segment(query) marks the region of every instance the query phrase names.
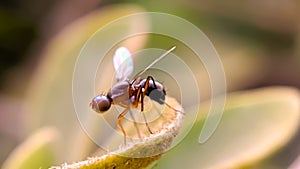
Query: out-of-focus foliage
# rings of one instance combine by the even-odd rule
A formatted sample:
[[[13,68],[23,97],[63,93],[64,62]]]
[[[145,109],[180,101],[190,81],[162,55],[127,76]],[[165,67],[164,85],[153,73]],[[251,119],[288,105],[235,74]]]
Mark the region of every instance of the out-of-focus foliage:
[[[18,15],[11,11],[3,9],[0,5],[0,57],[0,81],[3,83],[0,83],[0,88],[4,87],[3,81],[10,75],[8,70],[12,67],[20,65],[25,60],[26,54],[25,54],[28,50],[35,37],[35,29],[32,21]]]
[[[270,87],[249,91],[233,93],[228,95],[224,112],[222,119],[216,131],[207,142],[200,144],[198,140],[210,103],[204,103],[198,116],[197,121],[188,135],[179,145],[163,156],[161,160],[156,164],[156,168],[183,168],[186,166],[193,168],[235,168],[254,167],[258,161],[268,156],[276,151],[290,140],[299,126],[299,117],[300,105],[299,107],[300,96],[298,91],[294,89],[284,88],[272,88]],[[281,165],[273,168],[284,168]],[[174,161],[180,161],[178,164]]]
[[[21,169],[36,168],[44,168],[48,167],[53,164],[55,156],[54,153],[53,149],[53,145],[58,136],[58,131],[54,128],[49,127],[45,127],[40,129],[26,140],[14,150],[6,161],[3,165],[3,169],[12,169],[17,168]]]
[[[58,1],[41,1],[33,0],[23,1],[0,2],[0,78],[1,82],[0,117],[3,122],[0,126],[1,163],[8,157],[8,153],[12,152],[5,164],[13,164],[9,161],[17,161],[24,152],[22,148],[36,146],[26,157],[22,157],[21,163],[34,167],[41,164],[34,161],[45,161],[44,166],[55,165],[65,162],[69,162],[81,160],[95,152],[98,148],[85,134],[81,129],[76,117],[73,107],[71,90],[72,76],[75,61],[81,47],[87,39],[92,34],[100,27],[117,18],[135,12],[150,11],[165,12],[177,15],[186,19],[199,27],[210,39],[215,46],[223,62],[227,80],[228,91],[247,90],[240,93],[233,94],[229,96],[225,113],[220,125],[212,139],[195,151],[190,146],[196,144],[198,135],[192,133],[200,130],[203,122],[201,118],[190,135],[183,143],[167,154],[155,166],[159,168],[172,165],[176,166],[199,156],[201,164],[191,163],[194,167],[210,168],[212,163],[217,168],[224,166],[259,168],[288,168],[300,153],[299,134],[292,138],[298,123],[299,108],[298,93],[295,89],[283,88],[247,91],[249,89],[268,86],[283,85],[300,88],[300,54],[299,4],[294,1],[208,1],[184,0],[150,1],[96,1],[74,1],[68,0]],[[32,144],[31,137],[32,132],[41,130],[46,124],[54,127],[61,136],[56,141],[44,139],[40,139],[40,144]],[[204,68],[199,66],[198,72],[194,72],[198,82],[202,89],[201,98],[206,99],[210,97],[210,89],[209,78]],[[132,44],[135,48],[154,47],[166,48],[164,38],[153,35]],[[189,50],[178,50],[179,55],[192,55]],[[292,167],[297,168],[299,162],[295,161]],[[47,146],[50,141],[52,146]],[[37,158],[36,153],[41,153]]]
[[[116,5],[94,12],[69,26],[62,32],[52,40],[44,54],[44,59],[39,68],[28,89],[25,108],[28,110],[29,114],[26,122],[28,131],[32,131],[36,128],[46,125],[57,127],[60,133],[63,137],[56,145],[56,153],[59,157],[56,163],[61,163],[65,161],[72,161],[76,159],[80,159],[95,151],[95,146],[82,130],[78,121],[76,113],[74,112],[72,94],[72,80],[74,67],[81,48],[89,37],[102,26],[122,16],[144,11],[140,7],[133,5]],[[143,39],[139,39],[130,44],[126,44],[129,46],[138,46],[144,44]],[[78,144],[80,144],[82,148],[78,150]],[[99,123],[99,130],[100,128],[99,135],[101,132],[101,127]],[[99,45],[106,42],[99,42]],[[88,104],[85,106],[89,109]],[[107,74],[108,78],[111,74]],[[36,117],[33,119],[30,117]]]

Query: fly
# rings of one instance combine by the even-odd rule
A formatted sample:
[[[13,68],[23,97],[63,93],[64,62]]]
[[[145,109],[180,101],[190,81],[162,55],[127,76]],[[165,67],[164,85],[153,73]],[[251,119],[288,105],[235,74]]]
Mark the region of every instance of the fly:
[[[143,74],[150,68],[155,64],[174,50],[177,46],[174,46],[159,57],[155,60],[148,66],[142,71],[136,75],[131,82],[128,78],[132,73],[134,68],[133,64],[133,60],[131,54],[127,48],[123,47],[118,48],[115,53],[113,59],[113,63],[116,73],[116,78],[117,82],[109,91],[106,95],[102,94],[98,95],[94,97],[90,104],[93,110],[98,113],[102,113],[106,112],[110,108],[112,104],[121,106],[125,108],[123,112],[118,115],[118,126],[122,132],[124,136],[124,142],[126,145],[126,133],[122,125],[122,122],[125,116],[129,111],[131,107],[138,108],[138,105],[141,104],[141,110],[147,128],[150,134],[153,134],[149,126],[146,118],[144,112],[144,100],[145,96],[149,96],[151,100],[153,100],[161,104],[165,104],[169,107],[173,108],[165,102],[166,92],[162,84],[154,80],[153,76],[149,76],[145,79],[141,79],[141,75]],[[151,92],[155,92],[155,93],[150,95]],[[140,137],[139,130],[138,132]]]

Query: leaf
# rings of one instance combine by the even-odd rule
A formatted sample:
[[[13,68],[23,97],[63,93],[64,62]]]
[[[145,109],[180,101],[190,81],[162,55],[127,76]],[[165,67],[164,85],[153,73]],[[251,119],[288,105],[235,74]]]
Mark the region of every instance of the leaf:
[[[2,167],[4,169],[19,169],[40,168],[46,168],[53,164],[54,160],[54,153],[53,144],[56,140],[58,136],[58,132],[55,128],[49,127],[45,127],[40,129],[34,133],[26,140],[21,144],[12,152],[11,153],[8,158],[4,163]]]
[[[210,168],[241,168],[255,163],[273,153],[287,143],[295,133],[299,124],[299,92],[293,88],[275,87],[270,87],[249,91],[233,93],[228,95],[227,102],[222,119],[217,129],[208,141],[203,144],[198,144],[198,138],[210,103],[203,104],[198,118],[191,131],[183,141],[164,155],[153,168],[158,169],[171,168],[175,169],[184,168],[199,168],[203,169]]]
[[[86,16],[81,18],[69,25],[51,40],[43,52],[43,56],[40,64],[29,86],[26,99],[26,107],[29,113],[27,121],[28,131],[32,131],[41,126],[48,125],[56,126],[64,136],[65,139],[58,142],[58,163],[68,160],[73,161],[83,158],[93,150],[95,145],[87,136],[82,129],[79,122],[74,108],[72,94],[72,79],[76,61],[85,42],[98,30],[110,23],[121,17],[135,13],[143,12],[143,9],[135,5],[129,5],[124,4],[120,5],[114,5],[103,8],[93,12]],[[122,29],[116,30],[112,33],[123,31],[132,31],[132,29],[137,29],[137,25],[139,25],[138,29],[142,29],[145,25],[141,25],[141,20],[133,21],[123,25]],[[126,46],[134,49],[142,47],[146,39],[140,38],[131,38],[131,41],[126,41]],[[108,39],[98,38],[96,43],[100,46],[104,44]],[[101,135],[101,124],[98,124],[99,135]],[[89,105],[85,103],[86,110],[89,111],[90,109]],[[77,149],[79,143],[82,149]],[[106,76],[112,76],[112,72]],[[108,37],[113,35],[107,34]],[[93,89],[88,89],[92,91]]]

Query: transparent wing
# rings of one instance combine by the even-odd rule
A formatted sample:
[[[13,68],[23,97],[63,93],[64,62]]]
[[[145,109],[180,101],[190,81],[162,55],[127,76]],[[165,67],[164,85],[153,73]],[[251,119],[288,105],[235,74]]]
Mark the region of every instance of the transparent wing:
[[[117,81],[119,81],[123,80],[127,78],[132,74],[133,70],[133,60],[130,52],[127,48],[123,47],[121,47],[117,49],[113,58],[113,62],[116,73],[116,77]]]

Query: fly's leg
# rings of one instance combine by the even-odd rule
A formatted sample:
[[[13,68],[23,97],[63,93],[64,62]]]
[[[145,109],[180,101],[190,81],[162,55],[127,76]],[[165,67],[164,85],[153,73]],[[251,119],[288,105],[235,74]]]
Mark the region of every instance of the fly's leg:
[[[144,120],[148,130],[150,134],[154,134],[153,133],[150,128],[147,121],[146,117],[143,111],[144,107],[144,100],[145,92],[144,90],[141,94],[140,92],[141,100],[141,112],[143,115]]]
[[[144,98],[149,87],[150,80],[154,81],[153,82],[154,88],[157,88],[154,80],[152,76],[148,76],[145,82],[145,85],[139,87],[137,92],[136,95],[135,99],[132,104],[135,107],[137,107],[140,99],[141,101],[141,112],[143,115],[144,120],[147,128],[150,134],[154,134],[153,133],[150,128],[145,115],[143,111],[144,111]]]
[[[149,83],[151,79],[153,82],[154,87],[156,88],[156,85],[154,80],[152,76],[148,76],[145,82],[145,86],[143,87],[144,91],[141,92],[139,97],[141,97],[141,111],[143,115],[144,119],[145,122],[148,130],[150,134],[154,134],[153,133],[150,128],[147,121],[145,114],[143,113],[144,107],[144,98],[149,87]]]
[[[135,125],[138,135],[138,136],[142,141],[142,139],[138,126],[136,121],[133,115],[132,111],[129,111],[131,117],[134,122],[134,127]]]
[[[132,103],[132,107],[137,108],[138,107],[140,94],[142,92],[142,88],[140,88],[142,87],[138,88],[136,95],[135,93],[135,98],[133,102]],[[134,121],[135,127],[136,127],[139,138],[142,139],[141,135],[136,122],[132,114],[133,113],[130,113],[132,117],[132,118]]]
[[[160,101],[164,102],[165,105],[176,112],[179,112],[183,114],[184,116],[185,114],[183,111],[176,109],[167,103],[163,100]]]
[[[132,104],[134,107],[138,107],[139,100],[141,99],[141,112],[143,115],[144,120],[148,130],[150,134],[154,134],[153,133],[150,128],[146,119],[146,117],[144,113],[143,114],[144,106],[144,96],[145,90],[143,91],[142,92],[143,88],[141,85],[138,89],[138,91],[137,91],[135,99]]]
[[[118,125],[122,132],[124,136],[124,143],[126,146],[126,133],[122,125],[122,121],[123,121],[125,115],[128,113],[129,109],[130,108],[126,108],[120,115],[119,113],[118,120]]]

